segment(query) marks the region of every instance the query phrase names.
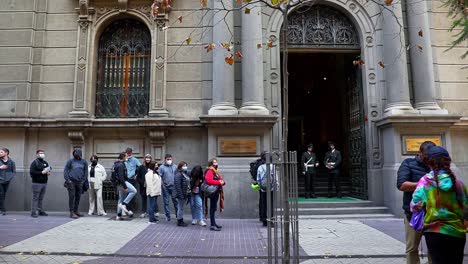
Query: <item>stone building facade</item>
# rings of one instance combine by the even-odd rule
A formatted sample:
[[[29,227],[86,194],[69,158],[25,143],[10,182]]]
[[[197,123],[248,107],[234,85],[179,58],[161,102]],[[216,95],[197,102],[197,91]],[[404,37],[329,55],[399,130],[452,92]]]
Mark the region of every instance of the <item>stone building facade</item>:
[[[222,7],[235,1],[222,0],[207,1],[211,10],[200,10],[200,0],[172,0],[172,10],[161,10],[156,17],[151,16],[151,0],[8,0],[0,2],[0,145],[9,148],[19,170],[7,196],[8,210],[30,210],[30,179],[28,169],[37,149],[44,149],[53,168],[45,201],[46,209],[53,211],[66,210],[66,191],[63,187],[63,167],[73,147],[82,147],[87,158],[96,153],[107,170],[120,152],[130,145],[139,159],[149,152],[160,162],[166,153],[172,153],[176,162],[183,160],[190,165],[205,164],[209,158],[218,156],[221,170],[227,182],[226,193],[226,216],[255,217],[257,193],[249,189],[248,164],[264,150],[280,150],[282,105],[280,32],[283,21],[282,13],[266,7],[250,6],[250,12],[225,12]],[[468,175],[468,84],[467,59],[460,59],[467,48],[468,42],[447,51],[456,32],[449,34],[450,19],[441,1],[397,1],[388,9],[372,1],[360,0],[322,0],[316,5],[292,10],[288,40],[291,54],[299,60],[300,68],[307,68],[306,55],[340,61],[341,65],[354,65],[354,79],[333,69],[328,71],[343,88],[351,97],[335,94],[346,111],[335,111],[341,116],[343,133],[334,132],[346,155],[347,165],[344,177],[351,177],[351,194],[389,207],[396,214],[400,214],[401,193],[396,188],[396,172],[402,160],[412,155],[409,144],[418,138],[436,138],[449,150],[461,175]],[[333,116],[321,110],[314,115],[325,131],[334,127],[322,121]],[[290,108],[295,106],[302,90],[290,90]],[[233,65],[226,64],[226,58],[238,51],[243,53],[242,59],[236,57]],[[327,141],[327,132],[320,132],[318,145]],[[303,139],[309,130],[300,130],[295,137]],[[321,64],[313,64],[309,70],[319,72]],[[208,53],[206,46],[213,43],[218,46]],[[231,51],[221,47],[219,43],[230,43]],[[305,121],[309,113],[297,114]],[[82,201],[82,209],[87,210],[87,203]]]

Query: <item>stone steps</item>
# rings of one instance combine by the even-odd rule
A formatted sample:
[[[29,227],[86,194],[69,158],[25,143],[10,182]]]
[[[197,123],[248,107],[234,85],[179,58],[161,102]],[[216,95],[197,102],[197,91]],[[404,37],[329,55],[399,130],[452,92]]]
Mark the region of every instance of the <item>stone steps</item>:
[[[333,199],[329,201],[312,201],[315,199],[311,199],[311,201],[302,201],[298,203],[298,213],[300,219],[337,219],[360,218],[383,218],[394,217],[389,211],[387,207],[376,205],[371,201],[360,200],[350,201],[349,200],[343,201],[339,201],[339,199]]]

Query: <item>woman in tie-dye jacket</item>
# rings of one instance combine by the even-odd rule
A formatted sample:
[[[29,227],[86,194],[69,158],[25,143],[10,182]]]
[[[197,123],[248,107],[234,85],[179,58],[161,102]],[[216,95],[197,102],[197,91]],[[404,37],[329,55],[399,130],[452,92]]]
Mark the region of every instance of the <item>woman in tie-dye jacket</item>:
[[[426,211],[424,219],[423,233],[425,237],[429,253],[431,255],[433,264],[446,263],[454,264],[463,262],[464,250],[466,239],[465,235],[466,231],[463,220],[463,209],[467,201],[466,193],[466,189],[463,183],[457,179],[450,169],[450,164],[451,160],[447,151],[443,147],[435,146],[428,149],[426,164],[431,168],[431,172],[427,174],[419,180],[411,202],[411,208],[412,212],[416,212],[425,208]]]

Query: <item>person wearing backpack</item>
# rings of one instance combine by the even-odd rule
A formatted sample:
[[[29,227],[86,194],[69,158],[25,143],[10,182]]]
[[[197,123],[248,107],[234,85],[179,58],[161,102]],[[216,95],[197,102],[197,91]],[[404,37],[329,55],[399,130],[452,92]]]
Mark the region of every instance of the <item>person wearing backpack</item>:
[[[69,159],[66,164],[64,168],[64,176],[65,182],[64,186],[68,189],[69,203],[70,217],[76,219],[84,215],[78,212],[80,200],[83,189],[84,184],[87,179],[88,175],[88,164],[86,160],[82,159],[82,152],[81,148],[75,148],[72,153],[73,158]]]
[[[161,194],[161,184],[162,186],[161,178],[158,173],[158,162],[150,164],[150,165],[145,176],[145,183],[146,189],[145,193],[147,194],[148,198],[148,205],[149,203],[148,209],[149,223],[153,224],[158,222],[158,217],[154,216],[157,208],[157,199]]]
[[[154,163],[152,162],[152,158],[151,154],[146,154],[143,161],[143,164],[137,168],[137,172],[136,181],[138,184],[139,189],[139,193],[141,197],[141,207],[142,213],[139,218],[145,218],[148,210],[147,209],[147,202],[148,196],[146,192],[145,181],[145,177],[147,173],[150,168],[154,167]]]
[[[270,173],[270,189],[268,187],[267,168],[267,164],[263,163],[258,169],[257,176],[257,181],[260,187],[261,204],[260,202],[261,211],[260,209],[261,215],[261,219],[263,226],[267,226],[267,193],[268,189],[270,190],[271,198],[271,216],[273,213],[273,191],[276,190],[276,181],[274,175],[274,168],[273,164],[270,164],[269,175]]]
[[[30,174],[32,181],[32,192],[31,213],[31,217],[36,218],[39,216],[45,216],[49,215],[44,211],[43,203],[43,199],[45,195],[47,187],[48,178],[51,173],[51,168],[48,163],[45,159],[45,151],[40,149],[36,151],[36,159],[31,163],[30,168]]]
[[[203,207],[201,186],[203,182],[203,170],[201,166],[198,165],[193,167],[190,174],[191,178],[191,184],[190,182],[191,190],[191,194],[190,201],[192,217],[192,225],[198,224],[204,227],[207,225],[203,219]]]
[[[133,216],[133,211],[128,210],[127,206],[135,196],[137,192],[135,188],[128,180],[127,173],[127,169],[125,165],[125,161],[127,157],[126,153],[120,153],[117,161],[114,163],[112,175],[111,179],[117,187],[118,194],[119,194],[116,220],[123,220],[122,216],[122,212],[125,212],[128,216]]]
[[[261,191],[258,185],[257,179],[257,175],[258,169],[261,165],[265,163],[266,157],[266,151],[262,151],[260,158],[255,161],[250,163],[250,167],[249,172],[251,176],[251,185],[254,190],[258,190],[259,192],[259,198],[258,202],[259,206],[259,220],[262,221],[262,219],[263,211],[262,213],[263,208],[261,205],[263,196],[261,195]]]

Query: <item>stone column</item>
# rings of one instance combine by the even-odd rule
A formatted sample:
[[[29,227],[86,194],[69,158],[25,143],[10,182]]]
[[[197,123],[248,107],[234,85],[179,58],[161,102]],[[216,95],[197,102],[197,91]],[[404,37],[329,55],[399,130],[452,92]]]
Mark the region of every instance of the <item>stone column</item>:
[[[213,51],[213,66],[212,105],[208,112],[209,115],[237,115],[238,111],[234,103],[234,65],[230,65],[225,62],[225,58],[227,55],[227,50],[217,46]],[[233,12],[221,11],[232,7],[232,1],[228,0],[214,0],[214,7],[213,32],[213,43],[217,44],[230,42],[233,37],[234,27]]]
[[[433,63],[430,33],[429,21],[426,1],[406,1],[406,15],[408,23],[408,30],[410,50],[411,68],[414,91],[414,105],[417,110],[434,110],[443,112],[435,100],[435,83]],[[429,113],[434,113],[433,111]]]
[[[384,112],[385,115],[390,115],[410,113],[416,113],[410,102],[410,95],[408,81],[408,73],[403,23],[402,14],[402,7],[400,1],[396,2],[382,10],[383,18],[383,50],[384,56],[383,65],[384,63],[386,85],[387,101]]]
[[[270,113],[264,104],[263,71],[263,49],[256,46],[262,42],[262,31],[261,8],[260,4],[256,3],[248,7],[251,8],[250,13],[241,12],[242,14],[242,26],[241,30],[242,52],[244,56],[242,60],[242,105],[239,110],[239,114],[254,115],[267,115]]]

